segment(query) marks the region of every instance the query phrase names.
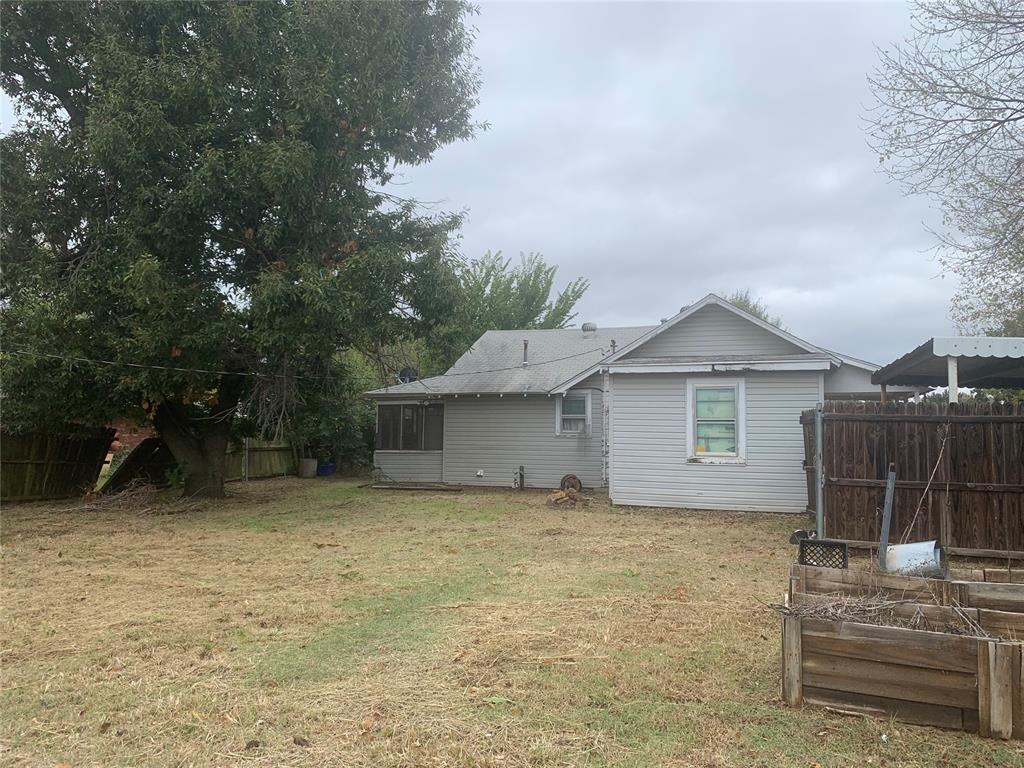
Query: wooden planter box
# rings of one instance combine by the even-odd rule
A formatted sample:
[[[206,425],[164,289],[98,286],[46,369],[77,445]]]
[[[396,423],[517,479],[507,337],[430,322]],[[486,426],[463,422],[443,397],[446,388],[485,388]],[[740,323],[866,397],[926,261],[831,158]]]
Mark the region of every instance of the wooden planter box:
[[[863,571],[793,565],[787,599],[794,606],[831,600],[833,596],[881,596],[900,603],[891,608],[895,616],[922,621],[933,627],[961,624],[966,617],[986,631],[1011,640],[998,640],[939,631],[928,631],[795,616],[783,618],[783,700],[792,707],[805,703],[896,718],[906,722],[976,732],[992,738],[1024,738],[1024,642],[1024,587],[1011,572],[983,572],[985,581],[927,579]]]
[[[968,611],[972,619],[988,632],[1024,640],[1024,584],[1002,581],[975,581],[931,579],[848,569],[821,568],[812,566],[793,565],[791,569],[789,592],[790,600],[797,601],[797,595],[814,595],[835,594],[865,596],[881,595],[896,600],[906,600],[928,606],[952,606]]]
[[[936,632],[785,616],[782,623],[782,685],[784,702],[793,707],[806,703],[862,713],[894,717],[904,722],[977,732],[991,738],[1024,738],[1024,644]]]

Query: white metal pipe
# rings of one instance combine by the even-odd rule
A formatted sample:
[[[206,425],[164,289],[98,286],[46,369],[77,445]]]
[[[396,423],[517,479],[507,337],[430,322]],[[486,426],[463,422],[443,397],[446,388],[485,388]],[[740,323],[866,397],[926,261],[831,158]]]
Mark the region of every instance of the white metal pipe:
[[[951,355],[947,357],[947,373],[948,395],[948,402],[952,404],[958,403],[958,358]]]

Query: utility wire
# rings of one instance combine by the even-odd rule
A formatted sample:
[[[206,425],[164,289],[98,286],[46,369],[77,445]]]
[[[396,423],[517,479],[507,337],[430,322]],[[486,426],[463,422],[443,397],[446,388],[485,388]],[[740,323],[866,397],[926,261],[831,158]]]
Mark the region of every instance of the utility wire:
[[[66,361],[87,363],[112,366],[121,366],[139,369],[161,370],[190,373],[201,373],[219,375],[233,375],[260,378],[287,378],[311,380],[329,380],[334,378],[329,376],[314,376],[232,371],[212,369],[192,368],[151,364],[143,364],[121,361],[113,361],[20,350],[2,350],[7,353],[33,357],[41,357]]]
[[[121,366],[139,369],[162,370],[189,373],[201,373],[217,375],[233,375],[260,378],[288,378],[308,380],[330,380],[334,378],[329,376],[315,376],[245,372],[136,363],[123,361],[114,361],[13,349],[8,349],[3,352],[25,356],[55,359],[70,362],[77,362],[111,366]],[[524,369],[522,364],[489,369],[442,374],[436,378],[482,374]],[[603,348],[599,347],[562,357],[530,363],[524,367],[529,368],[555,363],[598,352],[604,352]],[[408,383],[420,383],[427,389],[433,389],[420,380]],[[388,385],[387,389],[403,385]]]

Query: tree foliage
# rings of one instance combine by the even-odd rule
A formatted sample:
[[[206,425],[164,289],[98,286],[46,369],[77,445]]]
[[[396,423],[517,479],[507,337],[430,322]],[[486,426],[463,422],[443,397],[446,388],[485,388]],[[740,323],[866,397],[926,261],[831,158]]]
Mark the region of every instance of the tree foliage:
[[[4,3],[0,79],[22,119],[0,144],[5,186],[2,202],[4,426],[33,426],[69,421],[102,423],[115,414],[145,407],[183,468],[188,492],[221,493],[223,449],[235,413],[257,411],[265,428],[280,424],[308,389],[331,379],[335,350],[432,332],[453,310],[457,265],[448,242],[458,216],[423,216],[415,202],[398,199],[386,191],[396,167],[427,162],[439,147],[472,136],[478,82],[464,2],[310,2]]]
[[[1024,307],[1024,55],[1024,6],[1017,0],[914,0],[911,4],[913,35],[907,42],[881,54],[881,64],[870,81],[879,104],[870,118],[871,138],[887,171],[910,192],[931,195],[943,210],[943,227],[937,233],[942,264],[960,277],[962,288],[953,308],[960,323],[972,330],[1001,322],[1007,315]]]
[[[470,263],[460,271],[457,308],[450,322],[437,330],[429,341],[427,367],[431,373],[443,372],[485,332],[492,330],[564,328],[577,316],[575,306],[589,287],[589,282],[581,277],[572,280],[563,289],[552,296],[558,265],[549,265],[539,253],[524,254],[516,266],[499,252],[488,252],[481,258]]]
[[[1024,337],[1024,306],[1006,317],[1003,321],[996,326],[984,329],[985,335],[1007,337]],[[992,399],[998,402],[1024,402],[1024,388],[991,388],[981,390],[981,395]]]
[[[781,329],[785,330],[781,316],[772,314],[764,300],[759,297],[753,297],[748,289],[734,291],[726,297],[726,301],[743,310]]]

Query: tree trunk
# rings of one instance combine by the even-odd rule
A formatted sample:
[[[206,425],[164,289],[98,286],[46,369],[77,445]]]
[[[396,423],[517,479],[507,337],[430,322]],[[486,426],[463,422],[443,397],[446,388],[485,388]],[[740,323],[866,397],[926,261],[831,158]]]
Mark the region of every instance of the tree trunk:
[[[189,497],[220,498],[225,495],[226,455],[231,425],[241,392],[241,377],[226,375],[221,380],[216,403],[209,414],[198,416],[191,414],[182,403],[167,399],[157,406],[154,421],[157,430],[173,455],[184,478],[184,496]]]

